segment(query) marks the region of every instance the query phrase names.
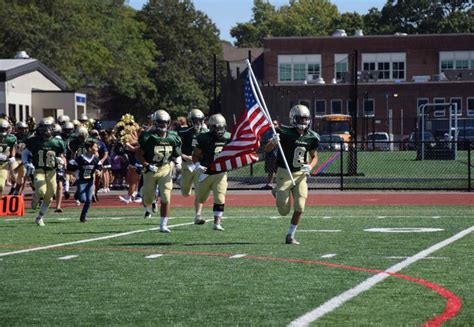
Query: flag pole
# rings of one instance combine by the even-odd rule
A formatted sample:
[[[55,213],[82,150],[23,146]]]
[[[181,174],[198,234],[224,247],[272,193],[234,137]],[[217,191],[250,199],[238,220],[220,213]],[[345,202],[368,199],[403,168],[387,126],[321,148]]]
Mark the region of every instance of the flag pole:
[[[258,96],[256,100],[258,101],[261,108],[262,108],[266,118],[269,122],[270,126],[275,136],[277,134],[274,126],[269,112],[262,94],[257,81],[253,72],[250,61],[247,58],[246,61],[251,79],[252,79],[250,84],[252,88],[254,88],[257,92]],[[285,155],[280,142],[278,140],[278,147],[281,154],[287,170],[293,185],[296,185],[290,169]],[[260,104],[260,100],[262,101]]]

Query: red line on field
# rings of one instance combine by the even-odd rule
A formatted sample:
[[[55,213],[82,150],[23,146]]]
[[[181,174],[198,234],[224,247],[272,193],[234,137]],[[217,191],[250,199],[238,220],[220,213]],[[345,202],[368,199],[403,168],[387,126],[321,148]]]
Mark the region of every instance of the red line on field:
[[[413,193],[407,192],[382,192],[378,193],[372,192],[348,192],[320,193],[310,191],[306,204],[306,206],[372,206],[376,205],[385,206],[410,206],[414,205],[439,206],[467,206],[474,205],[474,193],[460,192]],[[226,206],[235,207],[240,207],[244,205],[247,207],[262,206],[275,206],[275,200],[269,192],[241,191],[237,192],[229,192],[226,196]],[[142,207],[142,204],[133,203],[125,204],[119,201],[118,196],[110,195],[99,195],[99,202],[91,204],[93,208],[109,208]],[[173,194],[171,198],[171,206],[191,208],[194,206],[194,196],[184,197],[179,194]],[[63,208],[76,207],[76,203],[71,200],[63,201]],[[205,205],[213,205],[212,195]],[[29,200],[25,206],[29,207]]]
[[[263,256],[245,256],[240,259],[263,260],[294,263],[299,263],[311,265],[319,265],[341,269],[371,273],[375,274],[384,273],[393,277],[402,279],[419,284],[436,292],[447,300],[444,311],[430,320],[423,323],[422,327],[438,327],[444,322],[456,316],[462,308],[462,300],[455,294],[439,285],[423,279],[417,278],[402,274],[387,272],[383,270],[366,268],[341,264],[312,260],[297,259],[279,258]],[[127,249],[123,248],[103,248],[81,247],[75,247],[60,247],[55,250],[65,250],[102,251],[133,252],[156,252],[156,250],[132,248]],[[159,250],[163,253],[191,255],[202,255],[216,257],[229,257],[234,254],[222,253],[200,252],[168,250]]]

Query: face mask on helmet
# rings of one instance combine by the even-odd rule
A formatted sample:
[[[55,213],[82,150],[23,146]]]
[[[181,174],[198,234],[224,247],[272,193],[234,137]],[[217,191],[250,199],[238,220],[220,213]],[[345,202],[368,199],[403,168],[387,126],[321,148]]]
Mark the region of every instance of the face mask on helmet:
[[[302,105],[297,105],[290,109],[290,121],[291,125],[301,130],[305,130],[310,127],[309,126],[311,121],[311,115],[308,108],[306,106]]]
[[[310,120],[311,121],[309,117],[296,116],[294,120],[295,122],[294,126],[298,128],[299,129],[304,130],[308,128],[310,124]]]
[[[157,120],[159,119],[155,120],[155,129],[158,131],[163,133],[167,131],[170,123],[170,121],[164,120]]]
[[[43,124],[39,126],[38,131],[40,135],[41,136],[46,139],[48,139],[52,137],[53,133],[53,126],[50,124]]]

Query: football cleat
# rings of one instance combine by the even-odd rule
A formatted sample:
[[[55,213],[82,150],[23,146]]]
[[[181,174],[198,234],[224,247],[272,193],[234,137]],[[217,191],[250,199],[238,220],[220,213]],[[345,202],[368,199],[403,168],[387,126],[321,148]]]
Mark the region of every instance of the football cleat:
[[[159,231],[163,233],[170,233],[171,231],[168,227],[164,226],[165,227],[160,227]]]
[[[61,213],[64,211],[60,208],[58,208],[53,212],[57,213]]]
[[[206,220],[205,220],[200,217],[195,217],[194,222],[194,224],[199,225],[205,224],[206,222]]]
[[[289,234],[287,236],[286,234],[286,238],[285,242],[286,244],[299,245],[300,243]]]
[[[35,222],[38,226],[43,227],[45,226],[45,224],[42,218],[43,217],[37,217],[35,221]]]
[[[224,231],[224,228],[219,224],[214,224],[213,229],[213,230],[220,231]]]
[[[127,196],[119,196],[119,200],[124,203],[127,204],[129,204],[131,202],[131,198]]]
[[[152,217],[151,212],[146,211],[144,215],[144,219],[148,219]]]

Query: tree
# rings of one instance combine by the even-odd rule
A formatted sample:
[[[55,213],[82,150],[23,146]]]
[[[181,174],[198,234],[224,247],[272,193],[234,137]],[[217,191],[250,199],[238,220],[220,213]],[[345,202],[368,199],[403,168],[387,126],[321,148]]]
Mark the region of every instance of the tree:
[[[153,58],[155,51],[154,44],[143,39],[144,25],[136,20],[135,11],[124,5],[122,1],[66,0],[0,0],[0,55],[10,59],[16,51],[24,50],[51,68],[67,82],[72,89],[88,88],[88,92],[120,96],[138,101],[155,88],[148,77],[148,72],[154,65]],[[104,101],[98,98],[96,103],[89,103],[90,106],[98,106]]]
[[[153,42],[159,51],[154,58],[156,66],[151,73],[157,91],[152,98],[153,105],[157,108],[163,108],[175,115],[187,113],[192,108],[199,108],[204,109],[212,105],[213,95],[213,57],[222,58],[222,48],[219,41],[218,30],[205,14],[195,9],[193,3],[189,0],[150,0],[139,14],[139,18],[146,26],[145,38]]]

